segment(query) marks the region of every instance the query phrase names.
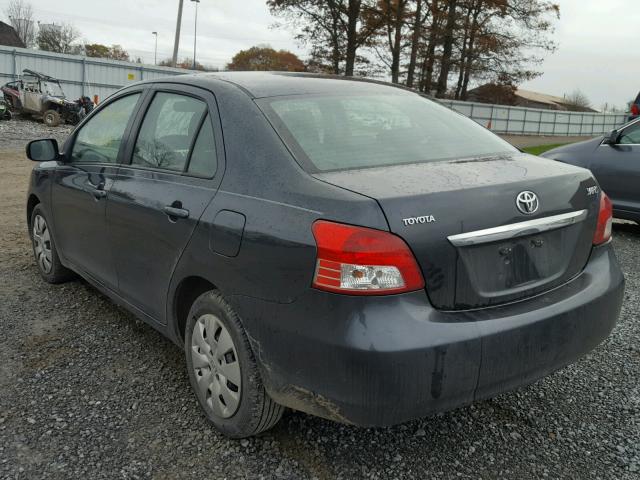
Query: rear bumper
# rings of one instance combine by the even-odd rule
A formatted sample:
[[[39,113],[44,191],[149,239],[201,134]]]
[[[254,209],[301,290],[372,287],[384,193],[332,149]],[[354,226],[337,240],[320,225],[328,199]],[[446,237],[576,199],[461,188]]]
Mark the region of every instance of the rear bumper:
[[[595,347],[608,335],[618,318],[624,291],[624,280],[611,245],[595,248],[586,267],[573,281],[545,294],[509,305],[466,312],[443,312],[432,309],[424,292],[382,297],[354,297],[330,294],[312,290],[292,304],[275,304],[247,297],[235,297],[234,304],[244,321],[261,368],[265,386],[275,400],[289,407],[342,422],[364,425],[390,425],[456,407],[527,384],[575,360]]]

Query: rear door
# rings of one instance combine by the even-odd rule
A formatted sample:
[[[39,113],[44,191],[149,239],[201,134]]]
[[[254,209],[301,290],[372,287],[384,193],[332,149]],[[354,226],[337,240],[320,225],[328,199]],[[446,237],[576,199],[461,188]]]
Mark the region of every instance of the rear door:
[[[194,87],[162,85],[155,88],[147,100],[146,113],[138,120],[137,136],[132,136],[127,149],[126,160],[120,168],[111,190],[107,214],[120,294],[128,301],[159,322],[165,323],[165,308],[167,291],[173,271],[202,213],[214,196],[224,170],[221,132],[215,99],[211,93]]]
[[[614,145],[601,144],[594,156],[590,168],[596,177],[602,188],[611,198],[615,209],[619,211],[640,212],[640,196],[638,188],[640,184],[640,120],[622,129],[618,144]]]
[[[67,145],[64,163],[57,168],[52,188],[52,199],[55,237],[64,258],[71,262],[73,266],[109,287],[115,288],[117,282],[108,237],[108,230],[105,215],[109,192],[116,174],[128,131],[137,105],[141,101],[142,91],[131,91],[114,98],[107,103],[80,127]]]

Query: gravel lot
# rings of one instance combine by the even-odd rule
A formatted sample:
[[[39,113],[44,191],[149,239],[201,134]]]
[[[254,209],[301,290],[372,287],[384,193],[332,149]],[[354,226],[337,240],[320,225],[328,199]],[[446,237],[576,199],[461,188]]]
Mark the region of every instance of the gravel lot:
[[[191,393],[180,350],[80,280],[59,286],[50,286],[39,279],[26,234],[24,201],[30,163],[23,156],[24,143],[31,138],[65,135],[69,128],[49,129],[31,121],[0,122],[0,168],[0,327],[0,478],[280,478],[285,479],[376,478],[580,478],[625,479],[640,478],[640,297],[640,226],[616,224],[614,243],[628,281],[621,320],[608,340],[583,360],[531,386],[456,411],[386,429],[357,429],[290,411],[272,431],[250,440],[232,441],[223,438],[206,424]]]

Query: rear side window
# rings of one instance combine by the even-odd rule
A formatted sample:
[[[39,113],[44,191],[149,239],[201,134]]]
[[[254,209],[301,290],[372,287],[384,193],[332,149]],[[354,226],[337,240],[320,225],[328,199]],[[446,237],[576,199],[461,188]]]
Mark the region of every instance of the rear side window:
[[[158,92],[154,97],[142,123],[134,149],[132,165],[182,172],[185,168],[189,152],[207,109],[205,102],[188,96],[170,93]]]
[[[214,176],[217,169],[217,159],[215,141],[213,128],[208,114],[203,123],[193,148],[189,162],[187,171],[193,175],[202,176],[210,178]]]
[[[94,114],[81,128],[77,135],[71,154],[70,162],[97,163],[116,163],[123,135],[132,113],[141,94],[137,93],[115,100]]]
[[[431,101],[414,94],[400,93],[369,95],[330,95],[265,99],[262,104],[269,116],[275,116],[278,121],[274,122],[287,143],[292,143],[292,150],[305,156],[316,171],[351,169],[400,164],[429,162],[450,159],[475,157],[517,152],[511,145],[486,130],[475,122]]]

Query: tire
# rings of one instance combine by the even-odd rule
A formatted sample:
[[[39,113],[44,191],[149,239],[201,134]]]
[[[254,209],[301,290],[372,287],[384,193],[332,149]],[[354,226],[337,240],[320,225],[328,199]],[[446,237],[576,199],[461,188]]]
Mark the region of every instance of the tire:
[[[39,272],[41,276],[46,282],[56,284],[65,282],[74,278],[75,274],[61,264],[53,238],[50,233],[49,228],[49,224],[41,205],[36,205],[31,215],[29,232],[32,243],[34,255]]]
[[[264,389],[256,361],[246,334],[238,316],[218,292],[210,291],[197,298],[190,310],[185,331],[185,352],[188,375],[195,395],[208,420],[223,434],[232,438],[242,438],[256,435],[273,427],[281,418],[284,408],[273,401]],[[222,353],[217,351],[224,348]],[[222,395],[222,399],[216,395]]]
[[[54,127],[58,126],[61,122],[61,118],[59,113],[55,110],[50,109],[45,111],[43,115],[43,120],[44,124],[50,127]]]

